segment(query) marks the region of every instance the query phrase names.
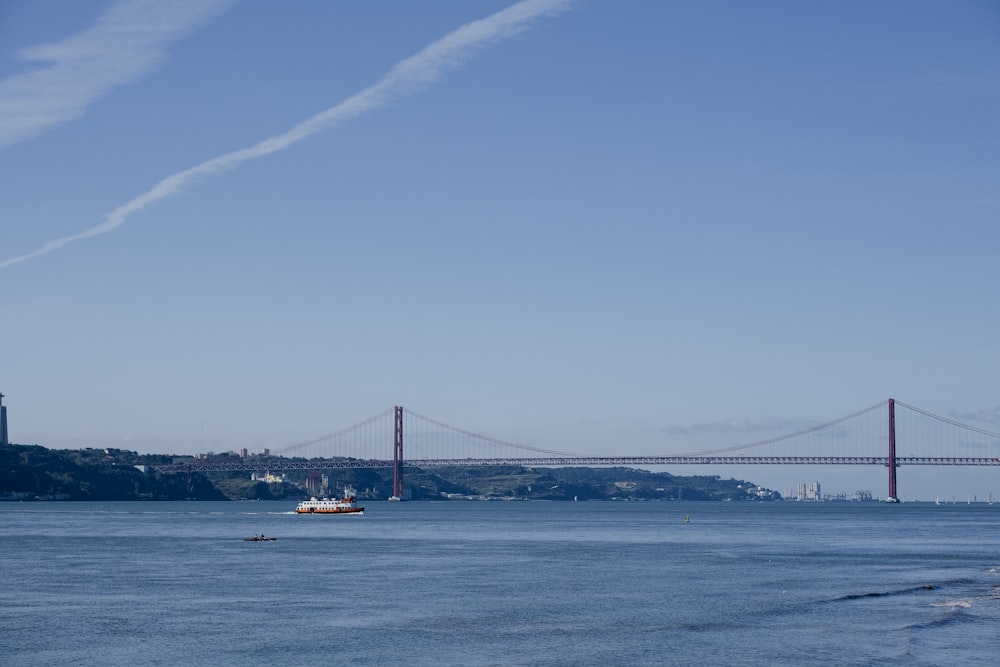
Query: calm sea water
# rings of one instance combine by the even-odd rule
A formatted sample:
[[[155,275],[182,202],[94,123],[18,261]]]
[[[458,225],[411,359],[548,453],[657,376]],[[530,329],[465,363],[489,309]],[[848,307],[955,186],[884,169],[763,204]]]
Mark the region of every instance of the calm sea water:
[[[296,516],[291,502],[217,503],[0,503],[0,662],[4,665],[414,665],[987,665],[1000,657],[1000,505],[863,504],[383,502],[367,501],[364,516]],[[257,531],[279,538],[274,543],[243,542]]]

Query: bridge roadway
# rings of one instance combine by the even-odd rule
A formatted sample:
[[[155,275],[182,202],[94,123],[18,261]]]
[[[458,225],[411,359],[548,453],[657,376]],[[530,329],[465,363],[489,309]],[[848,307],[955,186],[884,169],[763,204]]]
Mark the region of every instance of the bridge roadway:
[[[706,465],[876,465],[888,467],[888,456],[859,457],[855,456],[828,457],[812,456],[730,456],[712,455],[706,456],[573,457],[424,459],[405,460],[404,466],[417,468],[479,466],[537,466],[542,467],[597,466]],[[159,473],[227,472],[232,471],[257,472],[296,470],[391,468],[395,463],[391,460],[373,460],[342,458],[325,459],[292,459],[280,458],[257,458],[228,461],[170,464],[149,466]],[[902,457],[896,456],[897,467],[910,465],[927,466],[1000,466],[1000,458],[948,457]]]

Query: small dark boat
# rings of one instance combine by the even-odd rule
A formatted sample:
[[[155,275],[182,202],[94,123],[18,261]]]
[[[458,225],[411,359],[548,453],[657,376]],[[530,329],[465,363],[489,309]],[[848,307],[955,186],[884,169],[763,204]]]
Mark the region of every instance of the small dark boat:
[[[278,539],[274,537],[266,537],[263,535],[258,536],[257,534],[252,537],[244,538],[244,541],[250,541],[254,542],[263,541],[275,541]]]

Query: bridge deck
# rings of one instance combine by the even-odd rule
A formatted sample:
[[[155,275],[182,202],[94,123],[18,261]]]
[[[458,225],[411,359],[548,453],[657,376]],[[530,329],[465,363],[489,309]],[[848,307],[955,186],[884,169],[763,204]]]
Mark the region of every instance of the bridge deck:
[[[635,457],[556,457],[500,458],[423,459],[405,461],[406,467],[521,466],[558,467],[577,466],[640,466],[663,465],[874,465],[889,467],[888,457],[859,457],[847,456],[835,457],[807,456],[791,457],[769,456],[639,456]],[[393,466],[393,460],[329,459],[294,459],[270,458],[235,461],[187,463],[150,466],[156,471],[162,473],[186,472],[267,471],[294,470],[385,468]],[[897,466],[1000,466],[1000,459],[965,457],[896,457]]]

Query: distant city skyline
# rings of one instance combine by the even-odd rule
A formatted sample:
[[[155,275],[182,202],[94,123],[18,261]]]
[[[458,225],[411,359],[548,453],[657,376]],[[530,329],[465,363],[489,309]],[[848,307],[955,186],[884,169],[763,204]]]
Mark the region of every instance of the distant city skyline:
[[[149,453],[279,449],[329,432],[397,404],[503,440],[584,453],[683,452],[703,441],[724,446],[831,420],[890,397],[992,431],[1000,430],[996,292],[1000,155],[994,120],[1000,115],[1000,7],[986,0],[949,3],[739,2],[675,3],[574,0],[306,3],[280,7],[256,1],[42,3],[14,0],[0,6],[0,153],[2,243],[0,247],[0,356],[15,442],[58,448],[117,447]],[[757,469],[703,471],[742,477],[781,491],[813,478],[829,491],[884,490],[877,472]],[[910,497],[986,496],[994,490],[993,471],[903,469],[899,484]]]

